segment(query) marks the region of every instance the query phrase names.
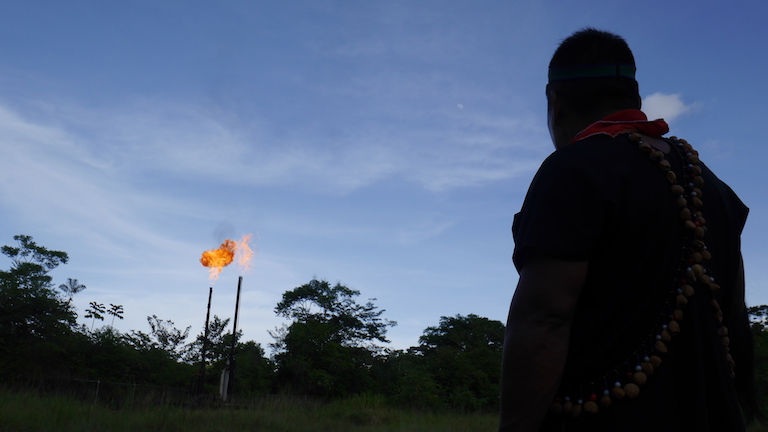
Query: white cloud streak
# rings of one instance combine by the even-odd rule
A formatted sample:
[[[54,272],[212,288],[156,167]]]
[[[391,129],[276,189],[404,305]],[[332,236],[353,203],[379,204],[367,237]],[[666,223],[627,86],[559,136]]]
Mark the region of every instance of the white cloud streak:
[[[643,110],[650,119],[664,118],[669,123],[674,122],[678,117],[687,113],[696,108],[697,104],[685,104],[682,100],[681,94],[666,94],[657,92],[648,96],[642,100]]]

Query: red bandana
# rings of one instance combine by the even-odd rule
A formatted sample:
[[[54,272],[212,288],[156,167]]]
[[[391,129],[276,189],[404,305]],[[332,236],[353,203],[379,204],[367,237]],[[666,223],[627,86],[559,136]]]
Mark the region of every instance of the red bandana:
[[[572,143],[597,134],[604,134],[614,137],[621,133],[632,132],[639,132],[649,136],[659,138],[669,131],[669,126],[663,119],[659,119],[652,121],[648,121],[647,117],[641,110],[630,109],[614,113],[592,124],[578,134],[571,142]]]

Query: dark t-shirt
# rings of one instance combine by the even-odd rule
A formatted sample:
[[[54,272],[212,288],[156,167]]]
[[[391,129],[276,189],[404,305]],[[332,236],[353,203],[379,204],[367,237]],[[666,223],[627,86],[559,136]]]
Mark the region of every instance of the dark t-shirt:
[[[533,250],[568,260],[589,260],[589,269],[572,325],[568,356],[560,393],[585,401],[593,394],[600,396],[618,380],[628,364],[638,363],[641,359],[631,358],[647,341],[662,315],[671,313],[667,302],[681,261],[683,230],[676,202],[664,174],[624,134],[615,138],[599,135],[571,144],[556,151],[544,162],[533,180],[520,213],[515,216],[513,232],[515,242],[514,263],[520,270]],[[616,402],[596,415],[550,416],[543,430],[562,430],[563,420],[569,425],[565,430],[620,431],[744,430],[733,382],[726,362],[711,305],[712,293],[698,289],[686,309],[680,332],[670,344],[670,351],[635,399]],[[732,352],[738,373],[740,350],[749,345],[749,329],[744,303],[744,288],[740,278],[740,236],[748,210],[731,189],[701,163],[705,182],[702,188],[703,212],[707,222],[706,244],[713,257],[706,267],[722,288],[715,295],[724,313],[724,324],[731,330]],[[681,160],[673,149],[666,157],[682,179]]]

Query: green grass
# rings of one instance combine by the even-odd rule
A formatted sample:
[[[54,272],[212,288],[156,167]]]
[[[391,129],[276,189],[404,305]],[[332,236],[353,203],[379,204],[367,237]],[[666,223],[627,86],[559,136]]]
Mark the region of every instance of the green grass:
[[[0,391],[0,432],[30,431],[225,431],[242,430],[288,432],[338,432],[349,431],[372,432],[407,431],[493,431],[497,427],[495,414],[465,414],[435,413],[394,409],[386,406],[379,397],[360,397],[327,403],[319,403],[287,398],[258,399],[252,406],[191,409],[173,406],[163,406],[133,409],[113,409],[100,405],[59,396],[41,396],[27,392]]]
[[[271,432],[375,432],[492,431],[496,430],[498,417],[494,414],[455,414],[396,409],[387,406],[381,397],[363,396],[326,403],[286,397],[262,398],[236,408],[232,407],[187,408],[169,405],[131,409],[112,409],[105,406],[61,396],[41,396],[31,392],[16,392],[0,390],[0,432],[45,431],[65,432],[94,431],[114,432],[123,431],[185,431],[222,431],[230,432],[240,430]],[[749,432],[768,432],[768,425],[756,424],[749,428]]]

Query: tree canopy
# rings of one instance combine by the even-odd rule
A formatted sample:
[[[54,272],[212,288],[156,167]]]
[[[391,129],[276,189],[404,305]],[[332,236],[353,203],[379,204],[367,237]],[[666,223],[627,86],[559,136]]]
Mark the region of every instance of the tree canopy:
[[[428,369],[441,390],[440,398],[456,409],[471,410],[493,407],[497,402],[499,390],[501,355],[505,327],[501,322],[471,314],[466,316],[442,317],[438,326],[427,328],[419,339],[420,344],[417,350],[424,356]]]
[[[337,283],[332,286],[329,282],[313,279],[308,283],[284,293],[275,310],[277,315],[294,320],[290,324],[272,333],[276,341],[272,345],[277,351],[275,358],[278,369],[278,383],[289,389],[320,396],[329,396],[363,391],[371,381],[370,367],[376,354],[382,349],[375,342],[388,342],[385,336],[387,328],[397,324],[380,316],[385,312],[376,307],[371,298],[364,306],[355,301],[360,292]]]
[[[277,304],[275,311],[277,315],[303,323],[312,322],[321,323],[328,326],[327,339],[345,346],[355,346],[364,345],[372,341],[389,342],[385,337],[387,327],[396,325],[396,322],[381,318],[385,310],[378,310],[371,299],[363,305],[356,302],[355,298],[360,295],[359,291],[351,289],[338,283],[332,286],[326,281],[313,279],[308,283],[284,293],[281,301]]]

